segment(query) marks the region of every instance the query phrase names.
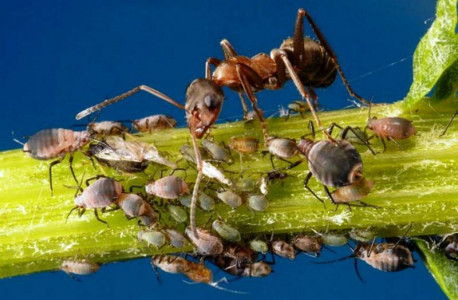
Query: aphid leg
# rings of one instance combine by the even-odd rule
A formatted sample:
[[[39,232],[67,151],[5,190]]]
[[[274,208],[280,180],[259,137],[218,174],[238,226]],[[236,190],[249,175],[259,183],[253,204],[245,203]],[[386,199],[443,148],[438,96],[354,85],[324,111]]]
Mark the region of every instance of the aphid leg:
[[[385,152],[387,148],[383,137],[380,137],[381,142],[382,140],[383,148],[383,154]]]
[[[347,80],[339,63],[336,55],[320,30],[311,17],[304,9],[299,9],[297,17],[296,26],[296,30],[299,22],[302,24],[303,17],[305,16],[307,19],[309,24],[311,25],[312,29],[319,40],[321,45],[323,46],[328,54],[337,66],[337,70],[343,82],[347,89],[347,90],[351,97],[353,97],[357,99],[361,102],[367,105],[371,105],[369,101],[363,98],[354,92]],[[299,48],[303,48],[303,43]],[[296,40],[296,31],[295,33],[295,42]],[[294,47],[296,51],[296,42]],[[303,32],[303,28],[302,31]]]
[[[371,243],[371,245],[368,251],[368,255],[366,256],[370,257],[373,247],[375,244],[376,238],[374,237]]]
[[[85,213],[86,209],[84,208],[80,208],[78,211],[78,216],[80,217]]]
[[[134,188],[139,188],[137,189],[143,190],[144,188],[144,186],[138,185],[133,185],[129,187],[129,192],[132,193]]]
[[[294,69],[286,54],[283,50],[275,49],[271,51],[271,57],[277,62],[277,67],[280,59],[283,61],[284,65],[295,85],[301,95],[303,100],[305,99],[314,118],[317,125],[321,128],[321,123],[317,115],[314,107],[311,101],[311,97],[309,92],[307,92],[300,79]],[[277,70],[279,77],[281,72]],[[303,49],[303,43],[301,47]]]
[[[274,170],[276,169],[273,161],[273,156],[274,155],[270,154],[270,159],[272,167]]]
[[[162,281],[160,275],[160,274],[157,269],[156,265],[154,264],[152,260],[151,259],[151,264],[154,271],[156,275],[157,280],[160,285],[162,285]]]
[[[350,131],[370,150],[373,155],[375,155],[375,153],[373,149],[372,149],[367,141],[368,140],[363,139],[351,126],[348,126],[344,128],[341,135],[341,139],[345,139],[347,134],[348,134],[348,131]]]
[[[53,196],[53,192],[52,175],[52,167],[56,165],[57,164],[58,164],[62,161],[62,157],[61,159],[59,159],[50,163],[49,168],[49,179],[51,194],[51,196]],[[74,173],[72,173],[73,175],[74,177]],[[78,183],[77,179],[76,182]]]
[[[94,209],[94,213],[97,220],[100,222],[105,224],[109,227],[108,223],[105,221],[99,218],[98,212],[97,209]]]
[[[444,130],[439,136],[441,136],[445,135],[446,132],[454,119],[458,113],[458,110],[457,110],[452,117],[448,123]]]
[[[308,182],[312,176],[313,175],[312,172],[309,172],[304,181],[304,186],[308,191],[314,195],[317,200],[323,203],[323,204],[325,208],[325,204],[323,200],[317,196],[313,190],[309,187],[308,186]]]
[[[73,211],[79,208],[80,207],[76,206],[72,208],[66,217],[66,219],[65,223],[67,223],[69,217]]]
[[[261,127],[263,132],[264,142],[266,142],[269,136],[267,132],[266,124],[264,119],[262,111],[258,108],[257,103],[257,99],[253,93],[252,86],[261,90],[263,87],[262,79],[259,76],[254,70],[247,66],[242,64],[237,64],[236,67],[237,74],[245,93],[248,97],[252,104],[253,109],[256,113],[261,123]]]
[[[110,99],[106,99],[106,100],[82,111],[76,115],[76,119],[78,120],[86,116],[111,104],[115,103],[124,99],[142,90],[162,99],[163,100],[179,108],[184,110],[186,108],[174,100],[170,98],[166,95],[148,86],[144,85],[139,85],[141,86],[136,87],[129,91]]]
[[[395,140],[393,138],[387,137],[387,139],[391,141],[397,145],[398,147],[402,149],[403,147]]]
[[[73,154],[70,154],[69,159],[69,167],[72,175],[76,183],[79,184],[79,183],[77,179],[72,166],[73,160]],[[83,191],[81,187],[79,185],[79,190]]]

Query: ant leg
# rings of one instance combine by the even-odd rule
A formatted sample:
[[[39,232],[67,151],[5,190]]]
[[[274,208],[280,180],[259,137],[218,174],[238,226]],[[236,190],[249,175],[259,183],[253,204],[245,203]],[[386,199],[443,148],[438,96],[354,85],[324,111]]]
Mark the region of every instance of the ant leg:
[[[220,43],[221,46],[225,57],[225,60],[228,60],[233,57],[238,56],[238,55],[234,48],[229,42],[227,39],[223,39]]]
[[[216,58],[210,57],[209,59],[208,57],[205,66],[205,78],[209,80],[213,80],[212,79],[211,65],[214,65],[216,68],[221,62],[222,61]]]
[[[317,125],[321,127],[321,123],[312,104],[311,99],[310,93],[306,91],[306,90],[288,58],[286,53],[282,50],[276,49],[271,50],[271,56],[275,61],[278,67],[280,60],[284,65],[295,85],[302,97],[302,99],[306,100],[308,105]],[[280,70],[277,70],[278,74]]]
[[[375,153],[373,149],[372,149],[367,141],[368,140],[363,139],[351,126],[347,126],[342,132],[341,137],[342,139],[346,139],[345,138],[347,134],[349,130],[350,131],[370,150],[373,155],[375,155]]]
[[[333,204],[337,204],[333,198],[327,186],[323,185],[326,193],[330,199]]]
[[[324,47],[327,53],[336,65],[337,69],[342,80],[347,89],[347,90],[351,97],[353,97],[365,104],[369,106],[370,102],[355,93],[349,84],[337,59],[336,55],[322,33],[309,14],[303,9],[299,9],[296,22],[296,29],[297,31],[298,22],[302,23],[304,15],[307,19],[309,24],[311,25],[312,29],[319,40],[321,45]],[[303,44],[297,45],[299,48],[303,48]],[[296,42],[294,46],[296,48]],[[295,36],[296,38],[296,31]],[[303,28],[302,31],[303,33]],[[303,51],[302,54],[303,56]]]
[[[316,94],[314,90],[311,86],[308,86],[307,88],[313,100],[314,107],[316,110],[319,106],[318,100],[318,96]]]
[[[237,74],[241,83],[245,93],[248,97],[252,104],[253,108],[257,114],[261,124],[262,132],[263,130],[264,142],[265,142],[269,136],[267,132],[266,124],[263,115],[262,111],[260,111],[257,105],[257,100],[253,92],[252,87],[256,89],[263,89],[263,84],[262,80],[259,76],[254,70],[247,66],[242,64],[236,64]]]
[[[195,219],[196,215],[197,199],[199,190],[199,186],[203,176],[203,163],[195,132],[191,131],[193,146],[195,154],[197,170],[197,177],[194,185],[191,202],[190,213],[190,225],[192,233],[195,238],[199,238],[196,227],[196,221]]]
[[[142,90],[151,94],[185,111],[185,107],[181,104],[172,99],[166,95],[148,86],[144,85],[139,85],[141,86],[136,87],[129,91],[110,99],[106,99],[106,100],[100,103],[86,109],[82,111],[76,115],[76,119],[78,120],[94,112],[102,109],[107,106],[122,100]]]
[[[273,169],[275,170],[275,166],[273,160],[273,156],[274,155],[270,154],[270,158],[271,164]]]
[[[49,179],[51,194],[51,196],[53,196],[53,192],[52,175],[52,167],[56,165],[57,164],[61,163],[62,159],[60,159],[55,161],[54,161],[50,163],[49,168]],[[75,177],[74,177],[77,183],[78,185],[78,182]]]
[[[454,119],[458,113],[458,110],[457,110],[452,117],[448,123],[444,130],[439,136],[441,136],[445,135],[446,132]]]
[[[313,196],[315,196],[315,198],[319,201],[323,203],[323,205],[325,205],[323,200],[317,196],[313,190],[309,187],[308,186],[308,182],[313,174],[311,173],[313,172],[309,172],[304,181],[304,187],[311,193],[312,193]]]
[[[334,121],[328,129],[329,136],[330,135],[332,135],[332,130],[333,132],[334,127],[336,127],[342,130],[343,128],[339,125],[336,123]],[[343,133],[341,136],[341,139],[345,139],[346,138],[342,137]]]
[[[243,110],[243,119],[245,120],[247,119],[248,107],[242,93],[238,93],[239,95],[240,101],[241,99],[241,103]]]

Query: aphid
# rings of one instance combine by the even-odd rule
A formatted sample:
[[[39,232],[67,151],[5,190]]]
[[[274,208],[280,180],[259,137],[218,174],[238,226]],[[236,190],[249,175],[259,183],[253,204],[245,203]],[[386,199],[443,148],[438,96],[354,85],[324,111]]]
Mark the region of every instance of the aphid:
[[[291,165],[293,164],[285,159],[293,158],[300,153],[297,147],[296,141],[294,139],[284,138],[273,137],[269,137],[266,142],[266,145],[272,157],[270,157],[273,169],[275,169],[275,166],[273,162],[273,155],[284,161]]]
[[[440,245],[442,249],[444,249],[446,256],[450,259],[457,261],[458,259],[458,235],[457,233],[446,236],[441,242]]]
[[[321,249],[323,245],[323,240],[321,236],[311,236],[303,234],[298,234],[300,235],[295,236],[292,241],[292,245],[297,249],[303,252],[312,256],[317,257],[320,255]]]
[[[221,145],[221,144],[207,139],[203,139],[202,142],[202,146],[211,157],[214,160],[220,162],[227,162],[225,163],[231,164],[232,162],[232,158],[230,153],[228,149],[225,145]]]
[[[125,132],[129,132],[129,130],[122,122],[114,121],[104,121],[100,122],[92,122],[87,126],[87,130],[89,133],[91,137],[103,138],[109,136],[124,136]]]
[[[251,210],[256,211],[264,211],[267,209],[268,205],[268,201],[265,195],[259,195],[253,194],[248,196],[248,201],[247,199],[248,206]]]
[[[167,236],[171,246],[175,247],[176,248],[184,248],[188,243],[185,237],[179,232],[173,229],[165,229],[165,232]]]
[[[74,210],[77,209],[79,217],[81,217],[87,209],[94,209],[94,213],[97,220],[103,223],[107,224],[107,222],[100,219],[98,215],[97,209],[101,209],[102,212],[104,212],[106,208],[114,204],[121,195],[123,191],[123,188],[121,184],[115,180],[111,178],[102,177],[98,179],[87,187],[80,195],[76,196],[74,200],[76,206],[70,210],[69,214],[67,215],[67,219]]]
[[[99,265],[95,262],[91,261],[87,259],[83,259],[81,260],[64,260],[61,265],[60,269],[70,276],[73,276],[70,274],[83,275],[87,275],[95,273],[99,269]]]
[[[251,249],[256,252],[263,254],[265,254],[269,251],[267,243],[261,240],[257,239],[252,239],[254,240],[250,240],[249,243],[250,249]]]
[[[127,218],[141,217],[141,219],[147,227],[153,226],[157,223],[158,217],[157,213],[153,209],[150,204],[145,201],[142,197],[136,194],[128,193],[124,193],[119,196],[116,203],[124,212]]]
[[[153,246],[158,249],[162,248],[166,243],[166,239],[165,235],[161,231],[153,230],[140,230],[137,236],[139,241],[143,241],[147,243],[149,247],[150,246]]]
[[[288,120],[290,116],[291,112],[295,112],[300,114],[303,119],[305,116],[305,112],[311,111],[310,110],[306,101],[298,100],[297,100],[288,104],[288,109],[286,117],[285,121],[286,120]]]
[[[170,116],[162,115],[153,115],[149,116],[136,120],[132,121],[132,126],[133,124],[134,129],[140,132],[149,132],[162,130],[176,127],[177,121]]]
[[[242,205],[243,203],[242,199],[238,194],[231,190],[226,190],[228,191],[225,191],[217,193],[217,196],[221,201],[235,209]]]
[[[27,142],[23,146],[23,151],[33,158],[39,160],[48,160],[56,158],[58,159],[50,163],[49,168],[49,182],[52,195],[53,192],[52,177],[52,167],[61,162],[68,153],[69,155],[69,165],[71,173],[76,183],[78,183],[72,167],[73,157],[73,153],[79,150],[89,142],[90,138],[89,132],[85,131],[76,131],[59,128],[57,129],[45,129],[38,132],[29,138]]]
[[[242,193],[253,192],[257,189],[257,185],[255,180],[251,178],[239,178],[235,183],[235,188],[237,191]]]
[[[253,269],[257,255],[249,248],[239,244],[231,243],[226,245],[222,254],[214,258],[214,263],[223,270],[228,273],[235,276],[254,277],[259,277],[268,275],[271,272],[270,267],[268,269],[264,268],[258,264]]]
[[[370,118],[370,106],[369,109],[369,116],[367,124],[367,128],[373,132],[382,142],[384,148],[383,153],[386,149],[385,139],[390,140],[397,144],[396,140],[400,140],[408,138],[416,134],[416,130],[411,121],[400,117],[387,117],[379,119],[375,117]]]
[[[450,126],[456,116],[457,114],[458,116],[458,110],[457,110],[452,117],[444,129],[444,131],[439,135],[441,136],[445,135],[446,132]]]
[[[185,207],[190,208],[191,206],[192,196],[190,194],[187,194],[180,196],[178,199],[181,205],[183,205]]]
[[[229,145],[230,148],[242,154],[248,154],[253,153],[258,151],[259,141],[260,140],[254,137],[241,137],[237,138],[233,136],[230,140]]]
[[[298,145],[298,149],[306,156],[310,170],[304,181],[304,187],[312,193],[319,201],[323,202],[308,186],[308,182],[313,175],[322,183],[330,199],[334,204],[334,200],[328,190],[328,186],[335,187],[342,187],[351,184],[358,179],[362,177],[362,160],[360,155],[353,145],[344,140],[333,142],[329,140],[324,140],[316,142],[306,138],[302,138]]]
[[[360,243],[357,246],[354,251],[354,257],[362,260],[373,267],[379,270],[389,272],[395,272],[410,268],[414,268],[414,262],[410,250],[404,246],[388,243],[376,243],[373,245]]]
[[[167,176],[160,179],[156,181],[148,183],[145,187],[146,193],[150,195],[154,195],[161,198],[168,199],[176,199],[183,195],[188,193],[188,187],[185,181],[179,177],[171,175],[172,176]]]
[[[197,228],[198,236],[193,233],[191,228],[187,227],[185,231],[186,236],[189,238],[195,247],[197,253],[203,255],[209,256],[221,254],[223,251],[223,245],[220,239],[216,236],[210,234],[208,230]]]
[[[346,140],[355,145],[364,145],[369,142],[369,140],[372,138],[367,135],[366,131],[362,130],[359,126],[354,126],[352,131],[348,131],[348,132],[345,137],[342,137],[344,130],[341,131],[340,138]]]
[[[280,240],[275,240],[271,242],[272,252],[282,257],[294,260],[296,255],[294,249],[291,245],[284,241]]]
[[[372,206],[365,203],[360,200],[368,195],[371,190],[373,186],[373,182],[362,177],[356,180],[352,183],[348,185],[339,188],[332,192],[331,196],[335,204],[339,205],[340,204],[344,204],[349,206],[355,204],[350,204],[350,202],[359,201],[362,206]]]
[[[177,273],[182,274],[186,276],[193,281],[196,282],[210,283],[212,280],[212,274],[210,270],[202,263],[197,263],[190,261],[178,256],[160,255],[156,255],[151,258],[151,263],[154,269],[159,268],[165,272],[172,273]]]
[[[116,136],[110,136],[105,141],[101,141],[91,144],[86,154],[97,159],[101,163],[125,172],[132,173],[140,172],[146,169],[150,162],[155,162],[155,163],[167,166],[173,169],[177,167],[175,163],[162,156],[154,145],[138,141],[128,141]]]
[[[327,245],[328,246],[337,247],[342,246],[347,244],[348,240],[346,236],[341,234],[329,232],[326,233],[321,235],[322,240],[323,244]]]
[[[168,205],[167,208],[170,214],[175,221],[179,223],[183,223],[187,221],[188,217],[186,211],[182,207],[174,205]]]
[[[241,240],[241,236],[239,231],[238,230],[219,220],[215,220],[212,224],[212,228],[225,240],[232,242],[238,242]]]
[[[199,193],[198,200],[199,205],[202,210],[207,211],[213,211],[213,210],[215,206],[215,201],[212,197],[208,195],[203,193]]]
[[[356,241],[367,243],[373,241],[376,236],[376,233],[370,230],[366,229],[352,229],[349,233],[350,238]]]

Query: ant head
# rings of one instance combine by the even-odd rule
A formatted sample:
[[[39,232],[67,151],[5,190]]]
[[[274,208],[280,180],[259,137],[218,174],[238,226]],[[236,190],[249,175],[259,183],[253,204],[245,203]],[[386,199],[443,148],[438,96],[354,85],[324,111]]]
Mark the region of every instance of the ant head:
[[[188,87],[186,93],[186,102],[185,109],[186,111],[188,124],[191,131],[195,134],[197,138],[201,138],[205,133],[213,124],[216,120],[221,110],[224,99],[224,95],[222,89],[210,80],[201,78],[193,81]]]

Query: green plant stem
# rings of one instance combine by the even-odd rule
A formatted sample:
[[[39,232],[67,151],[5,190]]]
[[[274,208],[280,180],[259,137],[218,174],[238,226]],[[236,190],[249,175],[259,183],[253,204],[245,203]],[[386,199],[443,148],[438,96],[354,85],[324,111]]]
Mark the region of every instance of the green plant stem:
[[[454,175],[458,167],[458,121],[453,124],[445,136],[438,137],[456,107],[456,102],[443,102],[433,110],[425,103],[419,105],[415,115],[403,114],[412,120],[418,131],[418,135],[400,143],[401,148],[391,142],[387,142],[388,151],[373,156],[364,146],[357,146],[364,161],[364,176],[374,181],[374,189],[363,201],[381,208],[336,207],[327,200],[322,187],[314,178],[310,182],[312,187],[326,202],[326,208],[303,188],[303,181],[308,171],[306,162],[289,171],[290,177],[285,180],[283,186],[278,182],[271,185],[268,197],[270,202],[267,212],[253,213],[243,206],[235,211],[223,204],[218,204],[215,210],[226,222],[237,227],[245,238],[272,231],[289,234],[304,232],[334,230],[345,231],[354,228],[370,228],[380,236],[401,236],[409,224],[414,223],[409,235],[445,234],[458,231],[458,176]],[[124,260],[147,256],[158,252],[137,241],[136,236],[139,228],[135,220],[127,221],[122,212],[118,211],[103,214],[102,218],[109,223],[109,227],[97,221],[90,210],[80,218],[74,213],[65,223],[66,216],[74,205],[75,183],[71,177],[67,160],[53,168],[54,196],[50,195],[48,176],[49,161],[38,161],[30,158],[19,150],[0,152],[0,278],[57,269],[64,258],[89,257],[100,263]],[[123,185],[143,184],[148,180],[160,176],[151,165],[145,174],[132,175],[120,174],[107,168],[95,170],[89,160],[78,152],[75,157],[74,168],[78,178],[104,173],[122,180]],[[143,137],[144,140],[153,141],[160,150],[168,152],[172,160],[180,159],[178,148],[190,140],[188,128],[170,130]],[[269,157],[260,154],[243,156],[240,164],[238,153],[233,153],[236,163],[224,169],[247,176],[260,177],[259,173],[271,170]],[[268,126],[270,134],[298,139],[307,132],[307,119],[294,117],[286,122],[284,118],[269,120]],[[350,125],[364,127],[367,119],[367,109],[354,109],[319,113],[325,125],[335,122],[342,126]],[[215,140],[227,142],[231,136],[252,135],[261,136],[258,124],[239,122],[218,125],[211,133]],[[379,117],[402,114],[400,103],[372,107],[372,114]],[[203,226],[212,215],[198,211],[197,219],[199,226]],[[165,212],[161,217],[167,224],[183,229],[185,224],[177,225],[170,221]],[[382,152],[382,144],[374,138],[370,143],[377,151]],[[191,249],[175,249],[165,247],[160,253],[190,251]],[[193,182],[196,173],[188,170],[186,181]],[[277,167],[285,167],[286,163],[276,160]],[[188,166],[182,160],[179,166]],[[235,180],[240,174],[232,174]]]

